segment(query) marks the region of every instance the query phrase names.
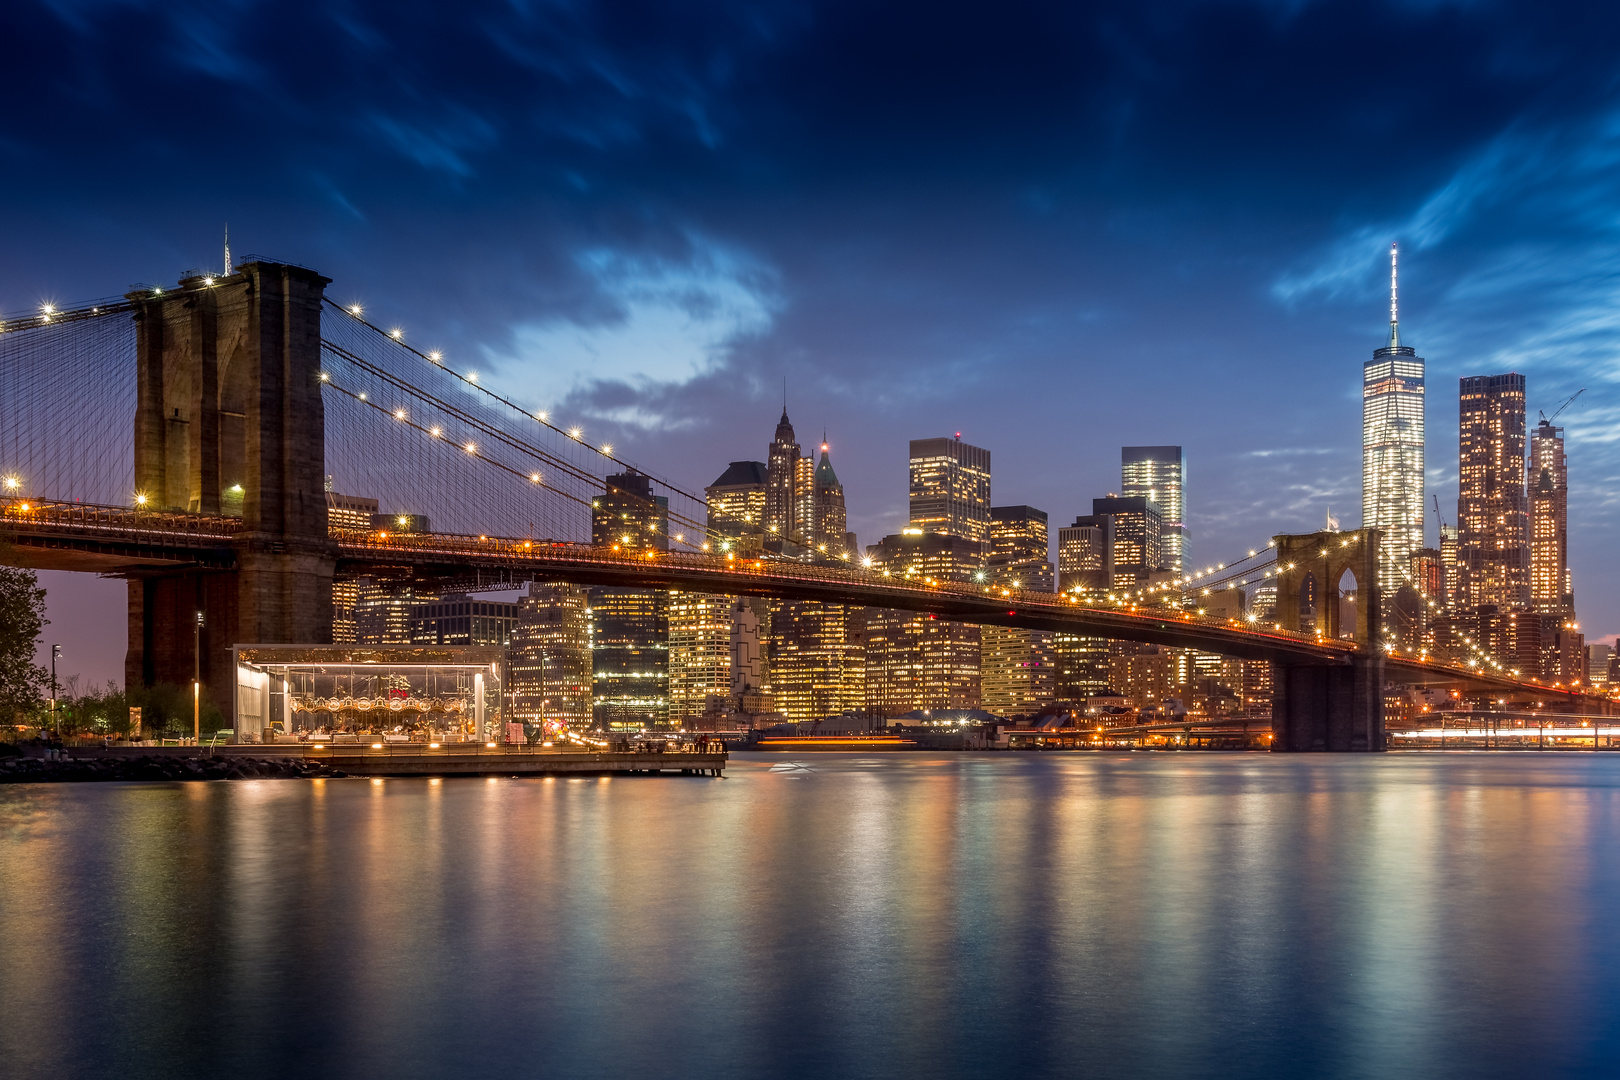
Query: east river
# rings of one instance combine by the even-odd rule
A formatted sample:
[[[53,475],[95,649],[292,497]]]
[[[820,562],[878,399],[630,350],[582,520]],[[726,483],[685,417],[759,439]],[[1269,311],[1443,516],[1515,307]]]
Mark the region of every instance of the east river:
[[[807,1077],[1596,1077],[1620,1072],[1620,755],[898,754],[733,757],[726,777],[270,781],[0,787],[0,1074],[13,1078]]]

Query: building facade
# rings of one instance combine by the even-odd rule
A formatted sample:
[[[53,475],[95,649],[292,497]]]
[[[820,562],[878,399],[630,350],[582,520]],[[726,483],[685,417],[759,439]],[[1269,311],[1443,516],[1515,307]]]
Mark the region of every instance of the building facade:
[[[1501,375],[1465,377],[1460,380],[1459,491],[1458,507],[1459,563],[1463,572],[1464,608],[1493,605],[1504,611],[1530,606],[1530,550],[1529,519],[1525,488],[1525,377],[1518,373]]]
[[[529,582],[525,594],[518,598],[516,618],[511,632],[510,671],[513,715],[520,720],[579,729],[591,726],[593,715],[592,661],[590,633],[589,592],[583,587],[561,582]]]
[[[1051,631],[985,626],[981,628],[981,707],[1004,716],[1029,715],[1055,700],[1057,668]],[[995,587],[1050,593],[1055,585],[1046,512],[1026,505],[992,507],[989,561],[986,567],[987,583]]]
[[[1093,499],[1092,518],[1107,516],[1112,519],[1112,563],[1109,573],[1109,587],[1117,589],[1136,587],[1147,584],[1153,574],[1165,568],[1162,541],[1162,521],[1157,504],[1145,497],[1109,497]]]
[[[1575,609],[1568,555],[1568,479],[1563,430],[1544,419],[1534,431],[1529,442],[1530,451],[1529,490],[1531,540],[1530,559],[1531,603],[1538,611],[1573,617]]]
[[[1187,569],[1189,539],[1185,520],[1185,496],[1186,464],[1182,446],[1134,446],[1122,448],[1122,496],[1147,498],[1158,507],[1161,521],[1161,564],[1179,574]]]
[[[830,448],[828,443],[822,442],[820,459],[812,475],[812,545],[818,554],[831,558],[854,559],[854,554],[847,529],[847,514],[843,488],[830,461]]]
[[[593,716],[595,725],[605,730],[631,730],[666,727],[669,723],[669,596],[666,589],[597,588],[590,591]],[[604,493],[593,500],[592,543],[632,550],[669,550],[668,498],[652,494],[650,477],[633,471],[606,477]]]
[[[705,713],[716,698],[728,699],[731,691],[731,597],[671,589],[668,601],[668,675],[669,721],[672,726],[684,727]]]
[[[755,461],[734,461],[705,491],[707,506],[707,524],[711,543],[729,541],[736,542],[751,537],[756,539],[765,528],[768,475],[766,463]],[[743,550],[755,548],[758,544],[740,544]]]
[[[1380,528],[1378,583],[1384,597],[1394,597],[1406,578],[1411,553],[1424,546],[1425,426],[1425,362],[1412,347],[1400,344],[1396,284],[1396,248],[1391,246],[1390,333],[1388,343],[1375,351],[1363,369],[1363,527]]]
[[[991,507],[991,456],[988,450],[963,443],[959,437],[912,440],[909,445],[909,497],[910,525],[925,532],[965,538],[987,549],[989,543]]]

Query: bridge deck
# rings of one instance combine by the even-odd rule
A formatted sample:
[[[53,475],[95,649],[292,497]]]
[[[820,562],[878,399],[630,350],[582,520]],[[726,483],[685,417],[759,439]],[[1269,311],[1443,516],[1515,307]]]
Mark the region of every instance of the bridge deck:
[[[629,552],[569,542],[449,534],[389,533],[332,529],[329,540],[340,571],[357,572],[394,568],[450,578],[478,575],[499,580],[564,580],[586,585],[677,588],[721,595],[753,595],[913,611],[961,622],[1036,629],[1199,649],[1242,658],[1288,663],[1345,664],[1365,649],[1357,643],[1165,608],[1086,605],[1071,596],[913,578],[778,559],[723,557],[703,552]],[[230,567],[243,523],[232,517],[0,498],[0,535],[14,543],[13,561],[42,567],[133,574],[165,564]],[[1391,654],[1385,670],[1392,681],[1414,684],[1447,683],[1556,699],[1582,699],[1573,692],[1418,657]]]

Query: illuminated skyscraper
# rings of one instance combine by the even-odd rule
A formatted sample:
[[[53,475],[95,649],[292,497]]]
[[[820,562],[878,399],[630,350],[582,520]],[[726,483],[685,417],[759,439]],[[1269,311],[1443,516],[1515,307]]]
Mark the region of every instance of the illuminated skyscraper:
[[[767,467],[763,461],[735,461],[730,463],[726,471],[704,490],[709,512],[707,524],[711,538],[727,538],[735,541],[750,536],[755,536],[763,529],[766,515]],[[759,546],[744,544],[745,548]]]
[[[1112,563],[1109,585],[1115,588],[1126,588],[1147,583],[1154,572],[1165,567],[1165,556],[1162,544],[1162,520],[1158,505],[1145,497],[1109,497],[1093,499],[1093,518],[1106,516],[1112,518]]]
[[[1059,529],[1058,588],[1066,592],[1079,588],[1095,591],[1107,591],[1112,585],[1114,519],[1107,515],[1077,517],[1073,525]]]
[[[765,524],[767,532],[791,541],[808,526],[803,505],[802,454],[785,407],[768,452],[765,504]]]
[[[594,721],[601,728],[635,729],[662,726],[668,722],[668,592],[656,589],[592,588],[591,597]],[[604,493],[593,499],[592,543],[632,550],[668,550],[668,499],[652,494],[650,477],[633,471],[606,477]]]
[[[962,442],[959,437],[910,441],[910,525],[926,532],[966,538],[986,548],[989,542],[991,501],[991,456],[989,451]]]
[[[1372,359],[1363,365],[1363,526],[1383,530],[1379,551],[1379,585],[1382,596],[1392,599],[1406,579],[1411,553],[1424,546],[1425,364],[1412,347],[1400,345],[1396,283],[1396,247],[1391,245],[1390,334],[1388,345],[1375,350]]]
[[[529,582],[525,595],[518,598],[516,620],[511,632],[511,680],[513,712],[518,717],[532,722],[561,723],[574,728],[588,727],[592,720],[592,664],[588,589],[567,583]]]
[[[1182,448],[1178,446],[1136,446],[1122,448],[1122,496],[1147,498],[1157,505],[1161,521],[1161,564],[1179,574],[1185,572],[1188,554],[1188,535],[1184,520],[1186,465]]]
[[[1464,378],[1460,382],[1459,497],[1458,504],[1459,562],[1463,577],[1463,610],[1494,604],[1501,612],[1530,606],[1530,541],[1525,489],[1525,376],[1515,373]]]
[[[981,635],[979,626],[951,622],[912,612],[867,609],[865,630],[867,699],[869,709],[887,716],[917,708],[977,708],[981,700]],[[868,549],[875,570],[901,579],[970,582],[984,566],[982,541],[924,530],[914,525]]]
[[[1002,715],[1027,715],[1054,701],[1056,668],[1051,631],[985,626],[981,628],[981,680],[983,708]],[[991,552],[986,569],[989,584],[995,587],[1052,593],[1055,581],[1050,557],[1047,513],[1027,505],[992,507],[991,518]]]
[[[1531,600],[1537,611],[1563,615],[1574,615],[1573,593],[1568,564],[1567,512],[1568,485],[1563,430],[1544,419],[1535,430],[1530,440],[1529,492],[1531,525]]]
[[[675,726],[683,726],[703,715],[711,698],[729,699],[731,688],[731,664],[732,600],[728,597],[672,589],[669,595],[668,622],[669,720]]]
[[[844,497],[844,490],[831,464],[829,443],[822,442],[820,460],[813,473],[812,487],[813,498],[811,546],[820,554],[835,558],[847,555],[852,559],[855,552],[846,550],[847,538],[847,514]]]

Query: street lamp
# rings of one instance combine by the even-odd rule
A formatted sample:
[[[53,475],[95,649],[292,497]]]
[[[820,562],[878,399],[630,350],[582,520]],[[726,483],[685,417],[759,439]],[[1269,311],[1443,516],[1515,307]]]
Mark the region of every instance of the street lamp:
[[[194,709],[194,745],[200,746],[200,634],[204,624],[204,611],[198,610],[195,615],[194,634],[194,678],[193,687]]]
[[[57,717],[57,706],[58,688],[56,662],[61,653],[61,644],[52,644],[51,677],[50,725],[59,740],[60,736],[59,721]]]

